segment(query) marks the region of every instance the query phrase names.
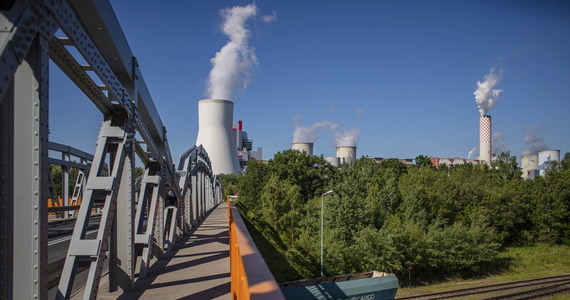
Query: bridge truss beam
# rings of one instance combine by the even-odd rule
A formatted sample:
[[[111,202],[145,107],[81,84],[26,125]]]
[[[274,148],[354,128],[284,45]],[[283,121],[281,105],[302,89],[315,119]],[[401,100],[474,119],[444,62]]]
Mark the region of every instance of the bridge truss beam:
[[[50,159],[48,155],[48,114],[49,59],[55,62],[98,108],[104,118],[92,167],[87,176],[86,186],[59,287],[58,298],[69,299],[78,264],[88,264],[89,272],[84,299],[96,298],[104,256],[108,256],[110,265],[110,288],[131,289],[134,280],[137,247],[143,247],[141,274],[147,274],[151,258],[169,250],[179,234],[186,234],[221,200],[221,186],[212,172],[208,155],[201,146],[193,147],[184,158],[184,167],[174,168],[165,129],[140,71],[109,2],[104,0],[13,0],[0,5],[0,256],[0,299],[45,299],[47,295],[47,185]],[[92,207],[99,203],[104,205],[102,220],[96,240],[85,240],[86,226]],[[133,172],[136,153],[147,168],[142,195],[136,196]],[[51,162],[71,167],[81,166],[70,161],[67,151],[60,160],[51,158]],[[141,231],[141,216],[147,216],[147,227]],[[81,66],[78,56],[88,64]],[[133,137],[137,134],[143,139],[139,142]]]

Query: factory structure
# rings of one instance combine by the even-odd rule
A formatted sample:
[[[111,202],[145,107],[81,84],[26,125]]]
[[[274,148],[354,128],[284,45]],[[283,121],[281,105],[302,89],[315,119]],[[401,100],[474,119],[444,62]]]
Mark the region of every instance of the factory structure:
[[[560,150],[544,150],[539,152],[536,154],[527,154],[521,155],[521,167],[523,172],[522,177],[526,179],[532,179],[538,176],[544,176],[550,162],[555,161],[560,162]]]
[[[240,120],[233,125],[233,130],[235,135],[237,154],[238,159],[241,171],[243,171],[247,164],[250,159],[262,160],[263,156],[263,151],[262,147],[257,147],[255,151],[253,149],[253,140],[248,138],[248,133],[243,130],[243,122],[244,121]]]
[[[339,166],[344,163],[350,164],[356,161],[356,146],[337,146],[336,151],[337,155],[334,157],[329,157],[325,158],[327,162],[334,166]],[[304,152],[312,156],[313,154],[313,148],[314,144],[310,142],[293,142],[291,148],[292,149],[300,152]]]
[[[249,159],[263,160],[263,149],[259,147],[253,151],[253,141],[248,137],[248,133],[243,130],[243,121],[233,122],[234,103],[228,100],[214,99],[205,99],[198,102],[198,113],[199,127],[196,145],[201,145],[206,149],[211,161],[214,174],[235,174],[245,170]],[[444,165],[453,166],[470,163],[475,164],[485,163],[490,166],[493,160],[492,145],[492,130],[491,115],[480,115],[480,151],[478,159],[435,157],[430,157],[432,165],[436,168]],[[543,176],[551,161],[560,161],[560,150],[544,150],[534,154],[521,155],[522,178],[531,179],[537,176]],[[348,145],[336,144],[336,156],[325,158],[330,164],[337,167],[343,164],[350,164],[356,161],[357,146],[353,144]],[[291,149],[313,155],[314,142],[292,142]],[[413,159],[395,159],[407,165],[413,165]],[[372,157],[378,163],[391,158]]]
[[[327,157],[326,160],[334,166],[339,166],[345,163],[350,164],[356,161],[356,146],[336,146],[336,157]],[[301,152],[304,152],[312,156],[313,154],[313,143],[309,143],[293,142],[291,149]]]
[[[293,142],[292,145],[291,149],[294,150],[301,152],[304,152],[310,156],[314,155],[313,154],[313,147],[314,143],[310,142]]]
[[[243,131],[243,123],[241,120],[234,124],[233,117],[234,104],[231,100],[213,99],[205,99],[198,102],[198,133],[196,141],[196,145],[202,145],[207,152],[211,161],[213,174],[236,174],[242,171],[251,158],[262,160],[262,148],[258,147],[256,151],[252,151],[253,145],[253,141],[249,139],[246,131]]]

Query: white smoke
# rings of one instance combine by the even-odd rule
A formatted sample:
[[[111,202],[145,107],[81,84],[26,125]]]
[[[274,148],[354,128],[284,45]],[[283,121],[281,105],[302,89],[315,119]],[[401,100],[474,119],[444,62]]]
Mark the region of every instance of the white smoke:
[[[473,154],[477,149],[479,147],[474,147],[468,152],[467,159],[471,159],[471,158]]]
[[[492,146],[493,148],[492,153],[498,153],[503,152],[508,150],[508,148],[505,142],[506,139],[502,132],[496,131],[497,132],[493,132],[492,139]]]
[[[477,83],[478,89],[473,93],[475,96],[475,100],[478,106],[481,115],[486,115],[489,110],[495,107],[500,93],[504,91],[500,89],[493,89],[499,82],[502,78],[502,69],[496,74],[494,68],[492,68],[489,74],[485,76],[483,82],[478,81]]]
[[[249,46],[250,31],[245,27],[248,20],[257,15],[257,8],[255,4],[250,4],[246,6],[236,6],[221,10],[223,21],[220,27],[222,31],[230,40],[221,48],[210,61],[212,65],[207,84],[207,93],[209,98],[231,100],[236,87],[240,86],[243,88],[247,87],[251,74],[252,67],[258,64],[254,48]],[[270,22],[276,19],[276,15],[273,11],[273,15],[263,16],[260,18],[265,22]]]
[[[356,129],[351,131],[346,130],[341,133],[339,132],[335,132],[334,142],[336,147],[346,146],[355,147],[359,138],[360,130]]]
[[[275,11],[273,11],[270,15],[266,15],[261,17],[262,21],[265,23],[269,23],[274,21],[277,20],[277,15]]]
[[[526,135],[523,142],[527,145],[527,148],[523,150],[522,155],[536,154],[540,151],[545,150],[549,147],[544,144],[543,138],[539,136],[540,132],[545,128],[541,126],[532,126],[528,125],[530,126],[525,126],[524,130]]]
[[[336,130],[339,125],[335,123],[330,121],[325,120],[317,122],[308,127],[301,126],[295,123],[295,129],[293,133],[293,143],[314,143],[321,135],[323,131],[330,130]]]

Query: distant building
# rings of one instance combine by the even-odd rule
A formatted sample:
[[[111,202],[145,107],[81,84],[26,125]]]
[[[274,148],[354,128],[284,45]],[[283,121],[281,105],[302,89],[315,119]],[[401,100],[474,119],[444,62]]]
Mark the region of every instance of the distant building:
[[[435,168],[438,168],[443,165],[452,166],[460,165],[468,163],[476,164],[480,164],[480,160],[471,159],[457,158],[444,158],[430,157],[432,164]]]
[[[253,147],[253,140],[249,139],[247,131],[243,131],[243,121],[239,120],[237,124],[233,124],[233,130],[235,134],[235,142],[237,150],[237,154],[240,167],[243,172],[248,162],[252,158],[254,158],[261,161],[263,159],[262,154],[262,147],[257,147],[257,151],[252,151]]]
[[[372,159],[376,162],[379,163],[386,160],[395,160],[403,163],[408,166],[410,166],[414,164],[413,159],[409,158],[391,158],[373,157],[369,157]]]
[[[255,159],[261,161],[263,160],[263,151],[262,147],[257,147],[257,150],[255,151],[251,151],[251,157]]]

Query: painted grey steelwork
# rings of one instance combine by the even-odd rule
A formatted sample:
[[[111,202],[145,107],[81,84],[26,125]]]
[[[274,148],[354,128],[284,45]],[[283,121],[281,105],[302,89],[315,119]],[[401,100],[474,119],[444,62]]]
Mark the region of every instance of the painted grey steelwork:
[[[3,2],[0,6],[0,270],[0,299],[45,299],[47,295],[47,222],[48,176],[50,163],[62,165],[64,169],[75,168],[86,170],[86,162],[93,161],[84,184],[76,181],[76,186],[86,186],[58,289],[57,299],[69,299],[78,266],[88,266],[88,276],[83,299],[96,299],[104,258],[108,257],[110,290],[118,288],[128,290],[134,286],[137,249],[142,248],[141,278],[147,273],[152,256],[159,256],[169,250],[180,234],[186,233],[222,200],[219,178],[213,175],[210,159],[202,146],[192,148],[183,155],[178,170],[174,168],[165,129],[130,48],[109,2],[102,0],[16,0]],[[103,120],[97,141],[97,150],[93,156],[67,146],[48,142],[48,110],[49,62],[50,58],[84,93],[102,113]],[[96,239],[86,239],[88,220],[93,208],[102,205],[103,209]],[[135,154],[139,157],[146,167],[138,197],[135,190],[134,169]],[[50,147],[62,153],[62,159],[47,157]],[[65,170],[63,182],[67,188],[69,178]],[[71,155],[80,157],[79,164],[70,160]],[[137,133],[143,141],[135,140]],[[73,199],[79,198],[75,189]]]
[[[47,219],[48,129],[48,52],[47,39],[54,28],[44,26],[44,31],[38,34],[39,26],[31,20],[33,12],[20,17],[22,23],[19,37],[22,41],[6,42],[6,38],[11,34],[5,31],[0,34],[2,53],[0,60],[0,113],[0,152],[0,272],[0,299],[38,299],[47,292],[47,243]],[[0,29],[13,28],[14,15],[2,15]],[[12,9],[19,9],[16,5],[21,3],[15,3]]]

